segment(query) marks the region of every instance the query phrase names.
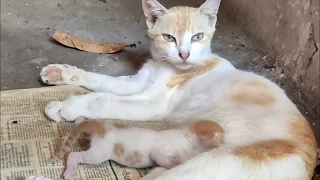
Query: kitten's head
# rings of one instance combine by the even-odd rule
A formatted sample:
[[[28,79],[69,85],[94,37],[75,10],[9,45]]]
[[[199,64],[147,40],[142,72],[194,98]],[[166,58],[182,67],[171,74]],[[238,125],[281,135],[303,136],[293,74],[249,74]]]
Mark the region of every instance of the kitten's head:
[[[169,62],[179,68],[187,68],[191,66],[202,64],[205,59],[211,52],[210,42],[215,31],[215,27],[217,19],[217,14],[220,2],[220,0],[208,0],[202,5],[199,8],[185,7],[180,6],[167,9],[155,0],[142,0],[143,10],[146,17],[147,18],[148,34],[152,42],[151,51],[152,55],[155,60]]]

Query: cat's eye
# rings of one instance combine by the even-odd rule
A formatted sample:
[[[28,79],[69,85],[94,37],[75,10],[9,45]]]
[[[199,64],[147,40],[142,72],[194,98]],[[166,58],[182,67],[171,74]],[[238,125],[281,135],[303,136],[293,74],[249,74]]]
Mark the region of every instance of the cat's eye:
[[[202,38],[203,40],[204,34],[205,33],[198,33],[194,35],[193,35],[191,39],[193,42],[197,42],[201,40]]]
[[[171,35],[167,34],[163,34],[163,37],[166,41],[171,42],[175,42],[176,41],[175,37],[174,37]]]

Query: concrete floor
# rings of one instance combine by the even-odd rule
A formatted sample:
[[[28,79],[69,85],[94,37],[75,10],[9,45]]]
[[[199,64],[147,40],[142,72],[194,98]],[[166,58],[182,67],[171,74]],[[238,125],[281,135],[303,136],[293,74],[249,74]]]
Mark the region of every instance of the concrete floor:
[[[148,56],[148,41],[146,34],[145,18],[142,11],[140,0],[46,0],[1,0],[1,90],[28,88],[44,86],[39,81],[39,75],[41,68],[51,63],[64,63],[77,66],[86,70],[114,76],[132,74],[137,66]],[[303,106],[304,102],[300,101],[299,92],[286,78],[281,69],[273,66],[273,59],[269,58],[267,54],[263,53],[263,46],[247,35],[232,22],[223,6],[219,11],[217,31],[212,42],[213,51],[230,60],[239,68],[253,71],[263,75],[273,80],[285,88],[293,100],[300,105],[301,110],[308,116],[313,128],[317,127],[315,117]],[[117,54],[105,55],[88,53],[65,47],[53,41],[51,36],[56,29],[93,41],[107,43],[136,43],[136,48],[126,50]],[[200,6],[197,0],[184,1],[160,0],[167,7],[178,5]],[[119,61],[113,61],[114,57],[118,57]]]
[[[94,0],[66,0],[54,1],[32,0],[27,2],[22,0],[3,0],[1,4],[1,88],[2,90],[38,87],[42,85],[38,82],[40,69],[50,63],[65,63],[78,66],[87,70],[112,75],[133,74],[132,62],[138,62],[146,58],[148,54],[148,40],[146,36],[147,31],[140,1],[124,0],[108,0],[104,1]],[[232,26],[224,16],[219,16],[218,30],[213,41],[213,48],[217,53],[234,60],[241,66],[247,64],[248,59],[258,59],[262,56],[254,41],[250,39],[237,28]],[[55,30],[60,30],[87,39],[98,42],[122,42],[130,44],[134,42],[137,46],[133,49],[127,49],[123,52],[111,55],[102,55],[83,52],[62,46],[50,38]],[[168,7],[175,5],[168,0],[167,3],[162,1]],[[117,56],[120,60],[116,62],[112,59]],[[192,3],[190,4],[195,6],[198,4]]]

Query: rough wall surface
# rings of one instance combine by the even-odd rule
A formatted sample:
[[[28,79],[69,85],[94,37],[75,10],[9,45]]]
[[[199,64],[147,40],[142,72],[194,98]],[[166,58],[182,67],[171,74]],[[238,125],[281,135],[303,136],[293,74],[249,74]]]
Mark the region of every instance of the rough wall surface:
[[[301,96],[309,111],[317,117],[319,123],[319,110],[320,106],[319,99],[320,84],[319,67],[319,0],[270,0],[266,1],[258,0],[222,0],[221,11],[227,11],[231,14],[238,25],[260,40],[272,54],[274,61],[272,63],[283,68],[286,75],[301,88]]]

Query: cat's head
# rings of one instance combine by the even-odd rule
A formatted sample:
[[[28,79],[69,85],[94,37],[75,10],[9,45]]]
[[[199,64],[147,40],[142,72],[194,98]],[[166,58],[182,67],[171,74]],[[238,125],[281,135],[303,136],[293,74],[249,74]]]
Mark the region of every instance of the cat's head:
[[[156,0],[142,0],[143,10],[147,19],[146,21],[148,28],[148,34],[151,40],[151,52],[154,60],[168,62],[179,68],[187,68],[191,66],[202,64],[211,53],[210,42],[215,31],[215,27],[217,20],[217,14],[220,3],[220,0],[208,0],[202,5],[199,8],[185,7],[180,6],[167,9]]]

